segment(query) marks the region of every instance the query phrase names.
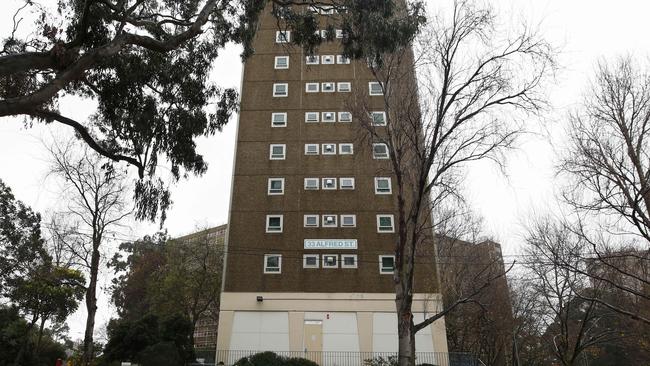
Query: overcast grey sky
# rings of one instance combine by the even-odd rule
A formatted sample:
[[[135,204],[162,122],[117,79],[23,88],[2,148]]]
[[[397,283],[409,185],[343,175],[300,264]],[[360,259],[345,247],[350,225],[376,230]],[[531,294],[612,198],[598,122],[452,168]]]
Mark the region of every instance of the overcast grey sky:
[[[540,212],[554,207],[555,181],[553,170],[555,159],[554,150],[562,148],[563,122],[567,114],[581,99],[597,62],[602,58],[609,59],[630,53],[644,63],[650,52],[650,39],[647,35],[647,15],[650,8],[650,2],[639,0],[494,0],[486,2],[498,8],[505,23],[525,19],[531,23],[541,23],[541,29],[546,38],[561,48],[560,63],[562,67],[555,84],[548,90],[554,108],[542,120],[530,122],[540,131],[549,130],[552,143],[544,135],[530,135],[520,141],[519,150],[509,155],[505,178],[494,166],[487,163],[474,164],[467,173],[466,194],[473,208],[485,218],[485,232],[501,242],[506,254],[517,253],[521,240],[521,221],[533,211]],[[208,172],[203,177],[192,177],[176,185],[173,190],[174,204],[169,212],[166,227],[173,236],[191,232],[198,226],[224,224],[227,219],[236,128],[236,117],[225,127],[223,132],[198,142],[198,149],[210,164]],[[0,118],[0,178],[11,187],[18,198],[45,215],[62,204],[57,201],[56,185],[45,179],[48,155],[41,141],[70,134],[60,125],[24,127],[19,119]],[[241,69],[238,47],[228,47],[215,64],[214,79],[222,86],[239,88]],[[61,105],[63,114],[82,121],[94,109],[93,103],[81,100],[66,100]],[[0,38],[7,36],[13,10],[23,0],[1,0],[4,10],[0,15]],[[136,237],[156,231],[156,225],[134,224],[132,229],[124,232],[123,237]],[[74,338],[81,337],[85,312],[81,309],[69,320]],[[104,293],[98,315],[97,325],[102,328],[113,312]],[[428,0],[431,9],[448,9],[453,0]],[[102,285],[109,285],[107,277]],[[45,4],[54,0],[41,0]]]

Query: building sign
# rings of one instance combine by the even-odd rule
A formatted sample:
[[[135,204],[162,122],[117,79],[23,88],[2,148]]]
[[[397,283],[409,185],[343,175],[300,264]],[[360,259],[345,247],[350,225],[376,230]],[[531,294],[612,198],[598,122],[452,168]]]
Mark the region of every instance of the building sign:
[[[304,239],[304,249],[357,249],[357,239]]]

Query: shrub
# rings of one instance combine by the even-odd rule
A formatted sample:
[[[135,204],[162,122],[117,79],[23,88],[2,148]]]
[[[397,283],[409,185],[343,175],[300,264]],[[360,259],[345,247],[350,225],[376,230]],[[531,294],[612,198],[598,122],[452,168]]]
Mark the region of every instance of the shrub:
[[[398,364],[398,360],[396,356],[390,356],[386,357],[381,356],[365,360],[364,363],[367,366],[397,366]]]
[[[319,366],[315,362],[302,358],[289,358],[280,356],[273,352],[268,351],[266,352],[258,353],[251,356],[242,358],[235,363],[234,366]]]

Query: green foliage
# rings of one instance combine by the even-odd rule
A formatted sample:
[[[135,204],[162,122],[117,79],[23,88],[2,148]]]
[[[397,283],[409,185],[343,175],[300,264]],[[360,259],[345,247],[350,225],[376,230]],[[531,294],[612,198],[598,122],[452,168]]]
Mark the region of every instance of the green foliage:
[[[364,360],[364,365],[367,366],[397,366],[398,364],[398,360],[396,356],[389,356],[387,357],[380,356],[370,359]]]
[[[159,359],[151,357],[157,353],[164,354],[171,360],[190,360],[192,356],[192,347],[190,340],[192,329],[191,322],[179,315],[168,318],[162,319],[155,315],[148,315],[134,321],[112,319],[107,327],[109,339],[104,350],[103,360],[106,364],[115,361],[129,361],[141,363],[150,362]],[[175,365],[183,363],[174,363]]]
[[[141,352],[141,366],[178,366],[184,364],[180,354],[179,354],[178,350],[173,342],[161,342],[148,347]]]
[[[56,341],[50,336],[50,332],[45,332],[37,352],[35,348],[37,335],[30,328],[28,322],[23,319],[16,307],[12,307],[0,306],[0,365],[12,365],[20,349],[24,343],[25,347],[20,364],[34,366],[49,366],[54,365],[56,359],[65,357],[65,347]]]
[[[10,188],[0,180],[0,296],[7,296],[6,291],[10,289],[7,282],[20,277],[33,265],[41,262],[48,257],[40,233],[40,215],[34,212],[20,201],[16,200]]]
[[[319,366],[315,362],[302,358],[289,358],[278,355],[273,352],[268,351],[255,354],[254,355],[242,358],[235,363],[234,366]]]

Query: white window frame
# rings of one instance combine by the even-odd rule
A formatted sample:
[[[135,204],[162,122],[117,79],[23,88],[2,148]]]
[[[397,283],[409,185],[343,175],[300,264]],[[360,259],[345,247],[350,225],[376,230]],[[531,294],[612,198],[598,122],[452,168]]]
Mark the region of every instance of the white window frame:
[[[353,113],[344,111],[342,112],[338,112],[338,122],[343,123],[351,123],[352,121],[352,114]],[[343,116],[347,116],[346,115],[350,117],[348,118],[343,118]]]
[[[379,273],[382,274],[394,274],[395,266],[395,256],[393,255],[379,255]],[[392,258],[393,262],[393,269],[389,271],[384,271],[383,262],[383,258]]]
[[[389,159],[390,155],[389,157],[388,147],[387,144],[383,143],[373,143],[372,146],[372,153],[373,159]],[[385,156],[381,155],[377,155],[375,149],[376,146],[384,146],[386,151]]]
[[[305,144],[305,150],[304,154],[307,155],[319,155],[319,151],[320,145],[318,144]],[[313,149],[315,146],[315,151],[310,151],[310,147],[311,148]]]
[[[343,30],[341,29],[336,29],[335,32],[335,38],[339,39],[343,38]]]
[[[319,55],[306,55],[305,58],[305,64],[308,65],[317,65],[320,63],[320,59]]]
[[[282,255],[280,254],[265,254],[264,257],[264,274],[281,274],[282,262]],[[268,259],[272,257],[277,257],[278,259],[278,266],[276,267],[268,267]],[[276,270],[270,270],[270,268],[274,268],[273,269],[277,268],[277,272]]]
[[[317,254],[304,254],[303,257],[303,268],[319,268],[320,260],[320,256]],[[316,264],[314,265],[308,265],[307,262],[307,258],[315,258],[316,260]]]
[[[318,112],[305,112],[305,122],[308,123],[318,123],[320,120],[320,113]],[[312,115],[316,116],[316,119],[314,120],[313,121],[308,119],[308,115],[309,116]]]
[[[354,214],[344,214],[340,215],[340,227],[344,228],[345,227],[356,227],[356,215]],[[352,218],[352,223],[353,224],[349,225],[344,224],[344,218]]]
[[[340,259],[341,268],[348,269],[354,269],[358,268],[358,262],[357,255],[355,254],[341,254]],[[345,258],[354,258],[354,264],[352,265],[346,265],[345,262]]]
[[[286,127],[287,125],[287,113],[285,112],[276,112],[272,113],[271,123],[271,127],[275,128],[279,128]],[[281,116],[283,117],[283,121],[282,124],[276,124],[276,119],[275,121],[276,116]]]
[[[339,257],[338,254],[323,254],[322,257],[322,268],[325,269],[338,268]],[[328,257],[334,257],[335,259],[335,265],[326,265],[326,258]]]
[[[340,143],[339,146],[339,155],[353,155],[354,153],[354,144],[352,143]],[[350,152],[345,152],[344,150],[344,147],[349,147]]]
[[[377,233],[394,233],[395,231],[395,224],[394,215],[392,214],[377,214],[376,217],[377,229]],[[391,222],[391,226],[389,230],[382,229],[381,224],[381,219],[383,218],[390,218]]]
[[[325,177],[321,178],[321,189],[324,190],[336,190],[337,188],[337,178],[331,177]],[[333,182],[333,186],[330,187],[326,186],[326,182],[331,180]]]
[[[285,189],[285,179],[283,178],[278,177],[276,178],[268,178],[267,193],[269,195],[284,195]],[[279,192],[272,192],[272,182],[275,181],[280,181],[281,183],[281,191]]]
[[[288,83],[274,83],[273,86],[273,97],[288,97]],[[277,88],[281,86],[284,86],[285,88],[285,92],[284,94],[280,94],[277,89]]]
[[[337,119],[337,113],[335,112],[321,112],[321,119],[322,123],[335,123]],[[328,116],[331,116],[331,118],[328,118]]]
[[[286,144],[270,144],[269,151],[269,160],[285,160],[286,158]],[[274,147],[282,147],[282,156],[280,157],[274,157],[273,151]]]
[[[334,55],[322,55],[321,58],[321,64],[326,65],[330,65],[335,64],[335,61],[336,59]],[[324,36],[323,38],[325,38]]]
[[[391,177],[376,177],[375,176],[374,181],[375,194],[380,195],[388,195],[392,194],[392,184]],[[388,183],[388,191],[380,191],[379,184],[380,181],[387,181]]]
[[[320,34],[321,38],[326,39],[327,37],[327,33],[328,33],[327,29],[322,29],[324,30],[320,30]]]
[[[322,82],[321,88],[321,92],[326,93],[332,93],[336,91],[336,83],[334,82]],[[331,87],[331,90],[326,90],[326,87]]]
[[[355,178],[353,177],[343,177],[339,178],[339,189],[344,190],[354,190],[355,188]],[[350,183],[351,181],[351,186],[347,185],[344,186],[344,181],[349,180]]]
[[[276,35],[275,39],[276,43],[289,43],[291,39],[291,31],[285,30],[287,31],[276,31]]]
[[[304,178],[304,189],[307,190],[319,190],[320,186],[320,182],[319,178],[311,177],[307,177],[309,178]],[[308,182],[313,182],[315,181],[316,183],[315,187],[310,187],[308,186]]]
[[[352,89],[351,82],[338,82],[337,85],[337,91],[340,92],[351,92],[351,87]]]
[[[318,93],[319,91],[319,84],[317,81],[316,83],[308,82],[309,83],[305,83],[305,92],[308,93]]]
[[[266,233],[282,233],[283,231],[283,215],[279,215],[275,214],[277,215],[266,215]],[[280,223],[279,230],[271,229],[269,222],[271,218],[278,218],[280,219]]]
[[[274,68],[277,69],[289,69],[289,61],[290,57],[288,56],[275,56],[274,61]],[[279,64],[279,60],[283,60],[281,59],[286,59],[286,64],[283,68],[283,66]]]
[[[334,214],[323,214],[321,217],[321,227],[326,228],[334,228],[338,227],[338,216]],[[334,223],[332,224],[326,224],[326,217],[333,217],[334,219]]]
[[[370,81],[368,85],[369,91],[369,95],[372,96],[379,96],[384,94],[384,89],[382,83],[375,81]],[[379,93],[375,92],[373,92],[373,86],[375,86],[378,85],[380,89],[380,91]]]
[[[322,143],[321,154],[324,155],[336,155],[337,153],[337,144],[335,143],[324,143],[323,145]],[[327,151],[326,147],[328,146],[332,146],[333,147],[333,151]]]
[[[305,214],[303,218],[303,227],[308,228],[318,228],[320,225],[320,216],[317,214]],[[307,220],[310,219],[308,218],[315,219],[315,225],[308,225],[308,224]]]
[[[387,123],[386,114],[384,111],[374,111],[370,113],[371,120],[371,124],[374,126],[386,126]],[[381,115],[382,117],[383,122],[381,123],[376,123],[375,119],[375,115]]]
[[[348,58],[343,55],[337,55],[337,64],[350,64],[351,62],[350,58]]]

